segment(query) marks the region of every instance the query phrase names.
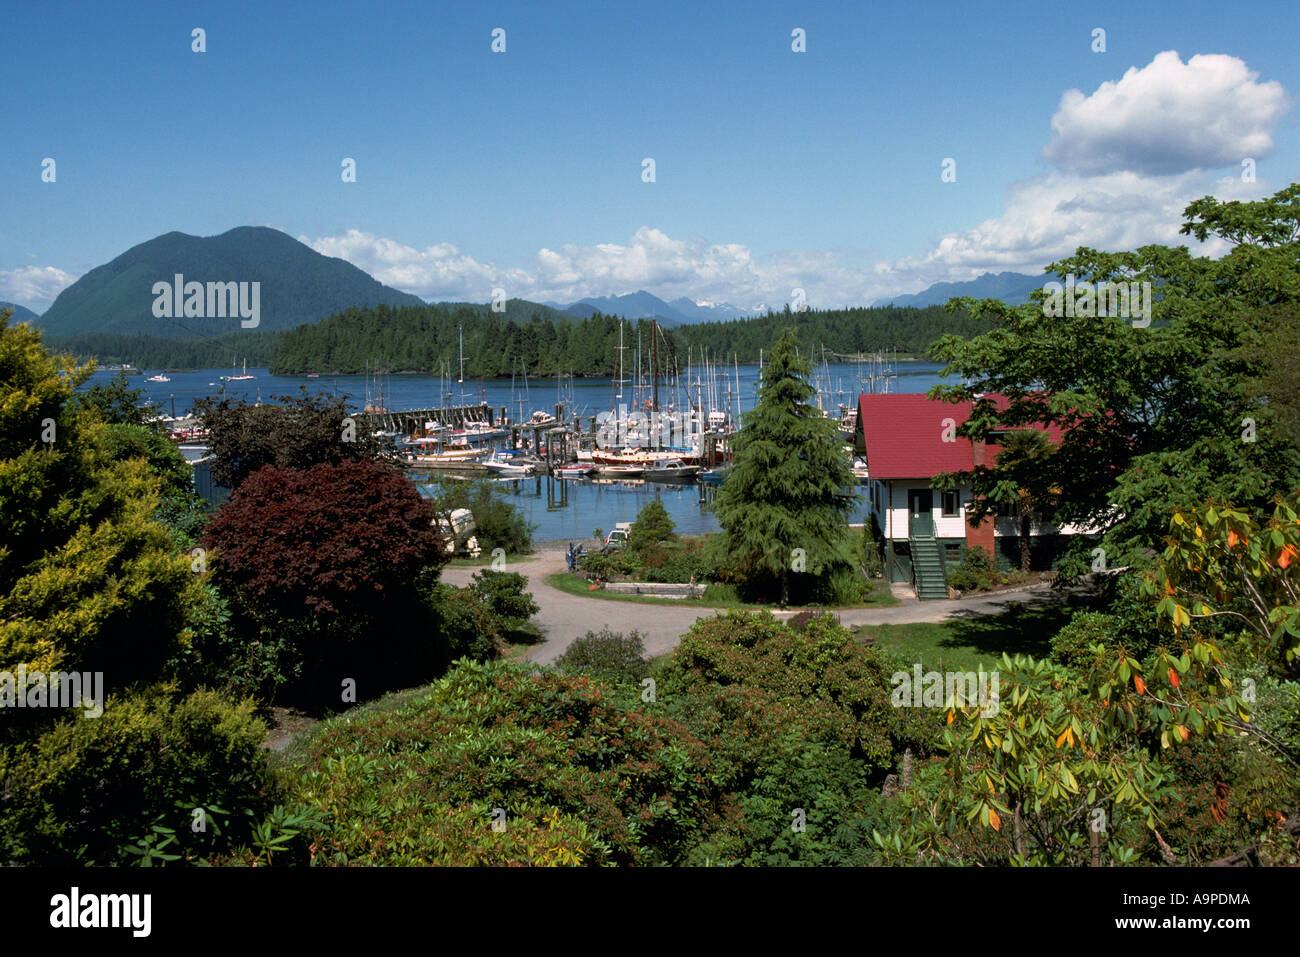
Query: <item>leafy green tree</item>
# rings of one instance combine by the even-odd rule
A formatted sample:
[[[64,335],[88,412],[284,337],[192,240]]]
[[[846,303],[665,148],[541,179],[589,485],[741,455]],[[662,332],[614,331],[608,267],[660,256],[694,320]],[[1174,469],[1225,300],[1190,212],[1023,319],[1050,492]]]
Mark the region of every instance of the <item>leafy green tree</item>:
[[[125,373],[120,372],[106,383],[93,383],[77,393],[74,399],[77,405],[97,411],[101,420],[110,424],[145,425],[145,412],[141,404],[146,400],[143,389],[132,388]]]
[[[267,465],[283,468],[305,469],[318,464],[335,464],[385,457],[384,449],[365,427],[364,420],[348,411],[345,397],[334,397],[321,394],[309,395],[304,387],[299,396],[278,396],[272,404],[250,404],[242,399],[200,399],[193,408],[210,434],[209,447],[213,456],[212,475],[218,483],[233,489],[259,468]]]
[[[1000,438],[995,470],[984,466],[976,466],[974,473],[989,476],[985,484],[992,483],[988,497],[976,498],[969,513],[976,522],[995,512],[997,503],[1015,506],[1019,522],[1019,548],[1021,571],[1028,574],[1031,566],[1031,534],[1033,525],[1050,521],[1058,505],[1058,495],[1049,465],[1056,448],[1046,433],[1031,429],[1020,429],[1008,433]]]
[[[140,457],[114,457],[107,427],[93,410],[74,400],[74,391],[90,373],[68,357],[52,355],[43,348],[39,334],[24,324],[10,324],[8,311],[0,316],[0,513],[6,517],[0,532],[0,668],[11,671],[23,663],[31,670],[101,670],[116,689],[140,680],[155,680],[189,641],[189,611],[201,586],[188,558],[154,517],[160,504],[160,480]]]
[[[1135,252],[1107,253],[1085,248],[1048,268],[1063,281],[1072,276],[1093,283],[1152,283],[1151,324],[1137,317],[1094,314],[1096,309],[1058,309],[1040,289],[1029,304],[1015,308],[993,300],[953,299],[949,304],[992,322],[993,330],[970,340],[947,335],[931,351],[965,385],[934,388],[931,395],[952,400],[976,400],[974,412],[961,431],[970,438],[988,438],[992,430],[1054,423],[1066,430],[1059,450],[1043,463],[1041,486],[1058,491],[1060,521],[1100,528],[1109,566],[1146,563],[1159,547],[1170,513],[1211,500],[1234,501],[1243,507],[1263,505],[1276,491],[1300,486],[1300,443],[1282,427],[1281,411],[1260,388],[1272,367],[1262,317],[1300,304],[1300,187],[1297,183],[1258,203],[1221,203],[1208,197],[1188,205],[1182,230],[1202,240],[1218,236],[1235,245],[1223,258],[1191,257],[1186,247],[1145,246]],[[974,494],[991,498],[1003,477],[996,468],[972,475]],[[1077,539],[1066,573],[1086,571],[1092,543]],[[1011,408],[1000,412],[987,392],[1007,394]]]
[[[808,587],[810,577],[829,577],[848,565],[841,545],[849,506],[839,491],[855,482],[834,420],[823,417],[810,402],[816,391],[810,383],[811,363],[797,354],[794,331],[787,328],[764,364],[757,406],[744,416],[743,428],[734,439],[735,462],[713,505],[723,530],[718,546],[752,590],[789,603],[792,583]]]

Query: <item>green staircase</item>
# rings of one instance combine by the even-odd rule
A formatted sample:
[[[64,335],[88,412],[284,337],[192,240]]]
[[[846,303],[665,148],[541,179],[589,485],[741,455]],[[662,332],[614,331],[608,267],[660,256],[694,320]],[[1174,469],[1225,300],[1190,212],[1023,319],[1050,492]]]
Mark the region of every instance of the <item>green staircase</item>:
[[[919,600],[944,599],[948,597],[946,581],[945,566],[942,549],[932,536],[915,536],[910,538],[914,587]]]

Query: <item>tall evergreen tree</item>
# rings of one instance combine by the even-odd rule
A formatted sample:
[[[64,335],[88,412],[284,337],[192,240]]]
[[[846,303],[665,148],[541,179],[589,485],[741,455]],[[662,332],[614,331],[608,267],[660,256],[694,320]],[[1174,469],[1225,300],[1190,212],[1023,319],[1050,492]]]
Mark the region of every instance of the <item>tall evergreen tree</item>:
[[[801,592],[812,585],[816,576],[826,576],[849,566],[839,547],[850,506],[839,494],[841,488],[854,482],[835,421],[823,417],[810,403],[816,391],[810,383],[811,363],[797,354],[794,329],[786,328],[764,365],[757,407],[745,415],[742,429],[734,440],[735,461],[713,505],[723,530],[721,542],[731,567],[742,576],[755,594],[778,595],[783,604],[789,602],[793,586]]]

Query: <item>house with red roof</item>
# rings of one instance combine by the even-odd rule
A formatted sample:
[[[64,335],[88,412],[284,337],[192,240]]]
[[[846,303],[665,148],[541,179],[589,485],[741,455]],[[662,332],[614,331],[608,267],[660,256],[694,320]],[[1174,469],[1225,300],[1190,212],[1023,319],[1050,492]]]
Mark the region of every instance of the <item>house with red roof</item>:
[[[930,399],[921,394],[864,394],[859,396],[858,427],[867,467],[867,496],[871,513],[883,536],[885,575],[890,582],[913,582],[921,599],[947,597],[946,567],[959,561],[962,547],[983,547],[996,562],[1013,563],[1019,547],[1019,524],[1013,506],[1000,507],[996,518],[987,518],[977,526],[966,517],[973,497],[969,484],[946,490],[933,486],[938,474],[968,471],[976,465],[992,465],[996,458],[997,444],[972,441],[956,433],[972,414],[972,402],[951,403]],[[1078,533],[1079,529],[1034,524],[1030,534],[1036,538]],[[1049,547],[1036,547],[1039,562],[1048,561],[1059,548],[1059,539]],[[1043,430],[1059,445],[1061,431],[1054,427]],[[998,407],[1006,408],[1006,397],[993,396]]]

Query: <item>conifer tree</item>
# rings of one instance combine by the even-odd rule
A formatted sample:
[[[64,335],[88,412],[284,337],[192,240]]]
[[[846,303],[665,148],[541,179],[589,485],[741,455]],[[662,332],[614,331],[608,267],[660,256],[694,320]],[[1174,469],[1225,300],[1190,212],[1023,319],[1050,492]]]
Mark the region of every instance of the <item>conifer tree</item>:
[[[789,603],[792,586],[811,586],[814,576],[827,576],[849,565],[839,546],[850,506],[838,492],[854,482],[835,421],[824,417],[810,402],[816,392],[809,381],[811,362],[797,355],[794,330],[786,328],[763,369],[757,407],[743,417],[743,427],[734,440],[734,463],[713,504],[723,531],[721,543],[731,568],[743,576],[753,594],[780,598],[781,604]]]

